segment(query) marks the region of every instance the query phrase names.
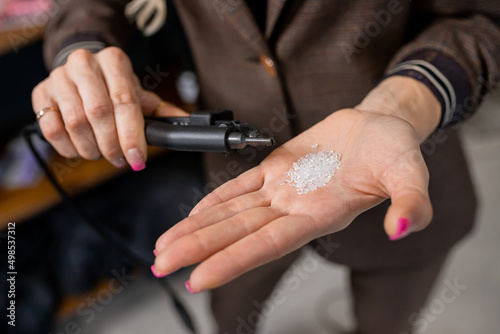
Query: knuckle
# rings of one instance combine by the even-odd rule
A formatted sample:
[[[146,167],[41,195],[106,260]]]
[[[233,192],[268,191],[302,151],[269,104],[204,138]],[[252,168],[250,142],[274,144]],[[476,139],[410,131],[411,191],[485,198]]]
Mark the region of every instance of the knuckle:
[[[36,85],[33,89],[31,93],[31,97],[32,105],[34,110],[37,108],[41,108],[43,107],[37,105],[38,102],[42,101],[47,99],[49,95],[46,91],[45,88],[46,84],[46,80],[44,80]]]
[[[104,49],[101,52],[103,55],[108,56],[120,61],[121,60],[128,59],[128,58],[124,51],[121,49],[115,46],[111,46]]]
[[[90,63],[93,56],[94,55],[90,52],[84,49],[78,49],[74,51],[68,56],[67,64],[83,64]]]
[[[44,136],[49,142],[57,141],[61,140],[64,136],[64,129],[60,126],[51,122],[46,124],[42,125],[41,126]]]
[[[56,81],[57,81],[64,75],[63,72],[65,71],[63,67],[61,66],[62,67],[58,67],[52,70],[49,75],[49,80]]]
[[[36,99],[42,92],[43,86],[45,81],[42,81],[35,86],[32,91],[32,100]]]
[[[132,91],[130,90],[119,90],[115,92],[114,91],[111,97],[112,100],[115,105],[132,104],[137,104],[137,101]]]
[[[72,132],[84,130],[83,129],[85,124],[85,122],[84,118],[80,116],[75,112],[67,112],[65,122],[65,126],[68,131],[74,131]]]
[[[108,115],[109,115],[111,111],[111,107],[109,104],[105,103],[99,103],[90,106],[87,111],[87,115],[91,118],[96,119],[100,119],[104,118]]]

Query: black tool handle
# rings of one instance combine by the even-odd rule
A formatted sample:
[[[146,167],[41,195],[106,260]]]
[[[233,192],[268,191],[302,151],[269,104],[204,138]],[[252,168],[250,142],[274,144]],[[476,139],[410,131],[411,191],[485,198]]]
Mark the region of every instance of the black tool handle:
[[[227,145],[226,139],[232,127],[224,126],[191,126],[175,125],[150,119],[145,119],[145,132],[146,140],[149,145],[161,147],[173,150],[184,151],[209,152],[215,152],[228,153],[232,151]]]
[[[178,151],[205,152],[212,152],[229,153],[250,146],[272,146],[274,142],[273,138],[266,138],[262,136],[255,126],[247,123],[240,123],[233,120],[232,111],[207,111],[194,113],[187,117],[145,117],[145,134],[147,143],[152,146],[156,146]],[[31,126],[31,131],[38,133],[42,139],[45,139],[41,131],[38,122]]]

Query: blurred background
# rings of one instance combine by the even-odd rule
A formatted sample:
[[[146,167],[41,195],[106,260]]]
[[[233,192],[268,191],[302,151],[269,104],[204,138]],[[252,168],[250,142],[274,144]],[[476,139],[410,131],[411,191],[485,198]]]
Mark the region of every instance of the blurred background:
[[[416,333],[437,334],[445,333],[464,334],[485,334],[498,333],[498,316],[500,312],[500,244],[498,240],[500,228],[500,95],[498,92],[486,100],[479,111],[460,130],[480,204],[476,226],[472,233],[459,243],[452,252],[443,271],[437,281],[427,307],[415,312]],[[314,253],[306,248],[298,262],[290,271],[300,271],[300,284],[298,289],[283,282],[277,287],[284,295],[283,303],[267,305],[261,334],[333,334],[348,333],[353,327],[347,270],[341,266],[334,266],[330,263],[317,258]],[[96,314],[96,321],[86,325],[84,316],[71,318],[93,333],[136,333],[143,327],[154,333],[182,334],[186,333],[174,310],[169,304],[168,299],[158,283],[145,279],[137,279],[119,295],[113,296],[112,302],[101,312]],[[175,274],[170,278],[176,290],[193,315],[200,333],[212,334],[215,327],[209,311],[209,292],[190,296],[183,287],[190,271],[186,270]],[[453,294],[450,286],[458,287]],[[447,290],[445,299],[442,293]]]
[[[151,273],[139,268],[108,245],[72,211],[61,204],[57,194],[43,176],[19,135],[22,128],[34,121],[30,97],[32,88],[49,74],[43,65],[41,36],[48,18],[49,0],[0,0],[0,224],[1,242],[0,285],[1,289],[0,308],[6,310],[7,279],[6,236],[8,222],[16,222],[16,328],[8,327],[3,315],[0,331],[16,333],[137,333],[141,331],[187,334],[165,291]],[[456,246],[437,282],[427,307],[415,311],[414,320],[419,333],[489,334],[498,332],[498,315],[500,311],[500,187],[500,91],[486,98],[480,109],[460,130],[480,204],[475,231]],[[93,217],[110,227],[133,247],[151,259],[155,240],[160,234],[185,216],[203,193],[202,162],[197,154],[169,153],[159,150],[151,150],[152,159],[144,173],[132,173],[127,169],[118,171],[104,161],[88,162],[76,159],[63,159],[54,154],[48,146],[41,141],[37,146],[62,184]],[[283,282],[277,287],[284,294],[281,303],[266,303],[261,334],[348,333],[353,327],[347,270],[318,259],[307,247],[290,273],[300,272],[300,285],[292,287]],[[193,111],[197,94],[196,78],[184,35],[174,12],[169,12],[168,24],[148,39],[136,33],[127,51],[140,79],[158,67],[169,74],[154,90],[164,98]],[[171,275],[168,279],[194,318],[199,333],[212,333],[215,328],[209,309],[209,292],[189,296],[184,287],[190,268]],[[447,298],[443,298],[443,290],[454,292]]]

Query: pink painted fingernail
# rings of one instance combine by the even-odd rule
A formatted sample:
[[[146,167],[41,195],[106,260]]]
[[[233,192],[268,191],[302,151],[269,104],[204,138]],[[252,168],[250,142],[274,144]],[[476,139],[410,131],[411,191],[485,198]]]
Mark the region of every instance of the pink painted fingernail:
[[[144,155],[136,148],[132,148],[127,151],[127,158],[130,164],[131,168],[135,171],[139,171],[145,169],[146,165],[145,164]]]
[[[156,257],[157,256],[157,252],[155,248],[153,251],[153,253]]]
[[[167,274],[158,274],[155,269],[154,265],[152,265],[151,268],[151,270],[154,276],[158,278],[161,278],[167,276]]]
[[[403,238],[409,234],[411,232],[410,229],[411,226],[409,220],[406,218],[400,218],[398,221],[398,227],[396,233],[389,237],[390,240],[398,240]]]
[[[201,291],[195,291],[191,289],[189,281],[186,281],[185,284],[185,286],[187,290],[190,294],[196,294],[200,292]]]

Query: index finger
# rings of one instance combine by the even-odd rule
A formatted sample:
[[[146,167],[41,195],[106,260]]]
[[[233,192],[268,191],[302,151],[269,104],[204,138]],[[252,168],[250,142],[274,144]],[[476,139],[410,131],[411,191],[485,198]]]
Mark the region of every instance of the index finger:
[[[142,88],[137,85],[130,61],[123,51],[117,48],[108,48],[97,54],[108,89],[113,106],[117,132],[120,146],[128,162],[134,171],[145,169],[145,162],[147,155],[147,145],[144,130],[144,117],[142,113],[140,101],[140,96],[142,92]]]
[[[193,271],[187,284],[193,292],[197,292],[218,287],[255,268],[280,258],[285,255],[301,247],[311,240],[318,236],[314,228],[314,224],[310,224],[310,218],[306,215],[289,215],[278,218],[267,225],[243,238],[229,246],[216,253],[199,264]]]
[[[159,237],[156,243],[156,249],[159,253],[168,245],[172,242],[186,235],[209,226],[220,222],[247,210],[257,207],[266,207],[270,204],[269,199],[258,192],[247,194],[223,203],[210,207],[196,215],[191,216],[186,218],[172,227]]]
[[[230,200],[236,197],[259,190],[264,185],[264,175],[260,166],[257,166],[240,175],[234,179],[227,182],[217,188],[211,193],[201,200],[192,210],[189,216],[191,216],[206,209],[216,205]]]

